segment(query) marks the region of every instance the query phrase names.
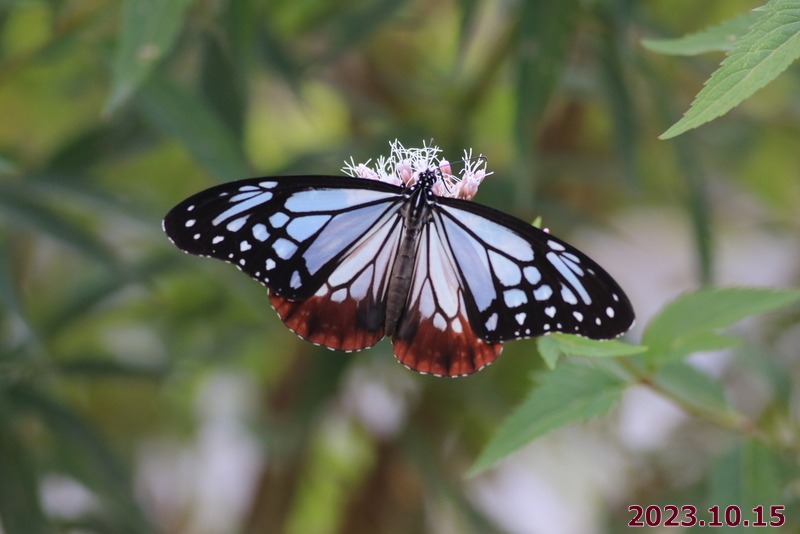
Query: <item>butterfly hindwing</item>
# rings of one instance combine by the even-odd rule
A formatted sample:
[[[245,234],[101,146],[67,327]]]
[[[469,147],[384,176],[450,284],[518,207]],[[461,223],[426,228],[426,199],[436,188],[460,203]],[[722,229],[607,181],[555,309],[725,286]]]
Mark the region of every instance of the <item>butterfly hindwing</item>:
[[[482,339],[492,342],[544,335],[551,332],[565,332],[595,339],[609,339],[619,336],[630,328],[634,319],[632,307],[624,293],[610,275],[580,251],[547,233],[508,215],[479,204],[452,199],[439,199],[438,209],[451,251],[459,268],[467,290],[475,304],[471,318],[473,328]]]
[[[386,294],[392,266],[396,256],[402,229],[401,221],[396,213],[389,211],[365,234],[349,247],[314,295],[302,300],[289,300],[271,291],[269,299],[281,318],[290,329],[302,337],[317,344],[336,349],[349,351],[362,349],[373,345],[383,338],[386,312]],[[325,239],[323,234],[318,240]]]
[[[472,373],[493,362],[499,355],[502,349],[502,343],[488,343],[476,336],[469,318],[467,302],[472,298],[465,286],[450,249],[446,244],[443,229],[434,214],[433,219],[421,232],[411,285],[401,321],[392,339],[394,352],[399,361],[408,367],[417,371],[442,376],[459,376]]]
[[[385,291],[402,227],[398,214],[402,189],[387,184],[359,179],[322,176],[251,179],[217,186],[191,197],[171,210],[164,220],[164,229],[175,245],[189,253],[217,258],[230,262],[270,289],[270,301],[283,321],[297,334],[315,343],[339,350],[358,350],[372,345],[382,338],[385,315]]]

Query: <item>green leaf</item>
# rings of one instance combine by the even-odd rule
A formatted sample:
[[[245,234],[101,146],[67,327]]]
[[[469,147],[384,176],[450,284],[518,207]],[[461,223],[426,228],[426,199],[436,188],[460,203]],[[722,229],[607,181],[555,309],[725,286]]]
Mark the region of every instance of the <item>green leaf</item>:
[[[54,532],[49,526],[39,503],[37,475],[32,464],[29,448],[17,438],[22,434],[13,416],[13,412],[6,403],[4,398],[0,397],[0,420],[4,421],[0,428],[0,497],[0,531],[12,534],[19,533],[42,534]]]
[[[724,114],[770,82],[800,56],[800,0],[771,0],[761,10],[763,14],[734,47],[697,96],[686,114],[658,138],[663,139],[674,137]]]
[[[549,369],[551,370],[555,369],[558,360],[562,353],[558,346],[560,346],[557,340],[553,339],[552,336],[543,336],[537,339],[537,348],[540,355]]]
[[[643,39],[641,42],[644,47],[652,51],[665,54],[691,56],[714,51],[727,51],[733,48],[740,38],[762,15],[757,11],[751,11],[699,32],[672,39]]]
[[[0,219],[4,218],[8,220],[11,228],[25,227],[33,232],[44,234],[74,248],[80,253],[112,268],[117,263],[114,254],[101,240],[70,217],[59,212],[57,205],[45,202],[27,182],[0,182]]]
[[[676,397],[700,409],[716,412],[723,412],[729,410],[721,385],[708,375],[690,365],[680,362],[675,362],[664,366],[659,370],[655,377],[656,384]]]
[[[538,386],[534,388],[531,394],[508,418],[491,439],[469,471],[468,476],[473,476],[488,468],[502,458],[548,432],[573,422],[584,421],[604,415],[618,401],[625,386],[625,382],[609,371],[596,367],[567,362],[551,372],[544,373]]]
[[[170,50],[178,34],[183,22],[185,9],[191,0],[127,0],[123,10],[121,35],[115,53],[112,71],[112,87],[110,96],[105,105],[104,114],[111,114],[132,95],[149,74],[153,68]]]
[[[0,157],[0,175],[5,175],[12,174],[18,172],[17,166],[11,161],[1,156]]]
[[[722,509],[731,504],[741,507],[743,513],[752,512],[753,507],[764,504],[768,516],[770,505],[781,504],[782,485],[777,468],[778,463],[770,450],[756,440],[749,440],[738,445],[715,465],[711,477],[710,491],[708,497],[708,505],[719,505]],[[753,529],[742,529],[748,532]]]
[[[556,360],[560,354],[593,358],[602,358],[628,356],[642,353],[646,351],[645,347],[632,345],[614,340],[599,341],[568,334],[553,334],[537,338],[538,349],[540,354],[551,369],[555,367]]]
[[[648,349],[648,358],[659,360],[681,358],[693,352],[722,348],[730,345],[730,339],[714,335],[715,330],[729,326],[746,317],[776,310],[796,302],[800,299],[800,290],[777,290],[757,288],[735,288],[706,288],[679,297],[664,308],[646,327],[642,342]]]
[[[202,98],[189,92],[161,77],[153,76],[143,88],[138,100],[148,118],[166,133],[180,140],[196,160],[213,175],[220,179],[229,180],[247,176],[249,171],[235,136],[217,114]]]
[[[629,3],[610,2],[602,4],[598,12],[598,18],[602,28],[598,36],[597,48],[598,66],[598,79],[602,84],[602,90],[608,104],[609,114],[612,121],[615,148],[618,152],[623,175],[629,186],[641,183],[643,179],[637,163],[637,156],[640,152],[639,145],[643,137],[639,132],[641,124],[636,112],[638,104],[634,100],[628,73],[630,46],[623,36],[629,34],[629,27],[632,23]]]
[[[101,500],[105,509],[114,520],[114,531],[122,534],[152,532],[152,527],[137,504],[131,489],[132,484],[126,469],[99,434],[69,407],[61,404],[53,399],[27,387],[9,388],[9,405],[13,404],[16,410],[32,413],[41,421],[43,427],[48,429],[54,440],[57,453],[62,455],[61,468],[88,486]]]
[[[519,30],[516,72],[517,76],[517,104],[515,129],[518,143],[527,152],[534,133],[532,126],[541,124],[541,117],[559,80],[566,63],[566,55],[570,49],[569,45],[580,10],[579,2],[575,0],[556,2],[545,0],[531,0],[522,3],[519,18]]]

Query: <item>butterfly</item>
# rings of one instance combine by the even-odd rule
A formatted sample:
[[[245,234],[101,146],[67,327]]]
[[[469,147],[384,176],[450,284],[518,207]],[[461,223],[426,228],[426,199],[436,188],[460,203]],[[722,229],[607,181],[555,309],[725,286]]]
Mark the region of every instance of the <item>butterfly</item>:
[[[163,229],[174,245],[188,253],[228,261],[269,289],[269,301],[289,330],[318,345],[348,352],[367,348],[390,336],[396,358],[411,370],[442,376],[462,376],[478,371],[498,358],[504,341],[564,332],[595,339],[615,338],[630,329],[635,314],[627,296],[609,274],[585,254],[550,234],[498,210],[469,201],[436,194],[449,187],[439,167],[427,167],[416,173],[413,180],[397,185],[358,177],[296,176],[252,178],[219,185],[194,195],[174,207],[163,220]]]

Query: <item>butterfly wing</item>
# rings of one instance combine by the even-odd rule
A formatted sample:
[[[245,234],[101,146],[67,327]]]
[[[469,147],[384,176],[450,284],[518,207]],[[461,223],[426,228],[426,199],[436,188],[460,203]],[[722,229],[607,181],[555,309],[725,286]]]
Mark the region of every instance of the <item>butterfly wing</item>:
[[[318,176],[249,179],[213,187],[189,198],[170,211],[164,219],[164,230],[176,246],[191,254],[217,258],[231,263],[270,289],[270,301],[283,321],[297,334],[315,343],[339,350],[358,350],[372,345],[382,338],[385,319],[385,291],[402,227],[398,212],[402,199],[402,189],[388,184],[360,179]]]
[[[439,198],[435,210],[460,277],[471,325],[477,336],[490,343],[560,332],[575,334],[594,339],[608,339],[616,337],[627,331],[634,323],[634,313],[628,298],[611,276],[586,255],[555,237],[505,213],[471,202],[454,199]]]
[[[469,308],[474,306],[471,295],[458,268],[450,247],[447,243],[441,218],[434,213],[430,223],[423,228],[419,239],[415,266],[403,315],[392,338],[394,354],[401,363],[416,371],[442,376],[461,376],[475,372],[494,361],[502,350],[502,343],[488,343],[477,336],[469,319]]]

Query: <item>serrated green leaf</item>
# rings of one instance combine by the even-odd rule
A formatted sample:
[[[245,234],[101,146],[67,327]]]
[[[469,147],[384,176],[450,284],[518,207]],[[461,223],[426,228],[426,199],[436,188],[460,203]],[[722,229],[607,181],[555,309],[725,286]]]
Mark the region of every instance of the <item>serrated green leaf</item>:
[[[800,56],[800,2],[796,0],[771,0],[761,10],[762,14],[749,30],[729,52],[719,69],[714,72],[683,117],[658,138],[666,140],[703,124],[726,113],[775,78]]]
[[[191,0],[127,0],[123,10],[121,34],[115,53],[112,69],[112,90],[104,108],[104,114],[111,114],[132,95],[156,65],[170,50],[179,32],[183,22],[185,9]]]
[[[661,367],[655,377],[655,381],[657,385],[683,401],[706,411],[721,412],[729,410],[721,385],[708,375],[690,365],[680,362],[676,362]]]
[[[751,11],[699,32],[672,39],[643,39],[641,42],[644,47],[652,51],[665,54],[691,56],[714,51],[726,51],[732,49],[739,40],[761,16],[758,11]]]
[[[627,356],[643,353],[647,350],[645,347],[632,345],[616,340],[594,340],[579,336],[567,334],[556,333],[538,338],[538,343],[547,343],[552,342],[557,350],[563,354],[567,355],[588,357],[593,358],[601,358]]]
[[[733,288],[706,288],[679,297],[664,308],[646,327],[642,342],[648,349],[648,357],[655,359],[680,358],[698,350],[708,350],[712,348],[718,348],[726,343],[722,337],[713,335],[715,330],[729,326],[746,317],[780,309],[800,300],[800,290],[778,290],[759,288]]]
[[[723,510],[728,505],[737,505],[744,511],[750,512],[755,506],[764,505],[768,513],[770,505],[781,504],[782,485],[777,468],[778,463],[772,452],[759,442],[754,440],[749,440],[736,446],[732,451],[717,462],[711,475],[710,491],[708,497],[708,505],[720,505]],[[745,528],[741,532],[753,530]]]
[[[558,360],[562,353],[559,347],[559,342],[551,336],[543,336],[537,339],[537,348],[540,355],[549,369],[551,370],[555,369]]]
[[[507,455],[543,435],[555,429],[574,422],[584,421],[604,415],[618,401],[625,386],[622,380],[607,370],[586,365],[568,363],[560,366],[554,371],[542,374],[540,384],[534,388],[531,394],[508,418],[490,440],[469,471],[468,476],[473,476],[486,469]]]
[[[690,354],[701,352],[715,351],[733,347],[740,344],[741,340],[734,337],[718,334],[712,331],[705,331],[684,336],[675,339],[671,350],[663,351],[653,352],[649,358],[652,361],[664,362],[674,360],[679,360]]]

